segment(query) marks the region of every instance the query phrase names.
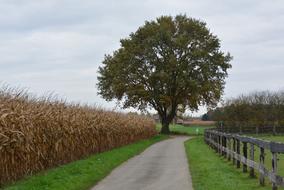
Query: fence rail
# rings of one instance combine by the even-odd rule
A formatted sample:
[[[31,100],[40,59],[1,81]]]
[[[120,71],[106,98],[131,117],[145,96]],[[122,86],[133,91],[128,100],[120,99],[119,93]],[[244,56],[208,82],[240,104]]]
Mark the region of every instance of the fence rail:
[[[265,176],[269,179],[272,184],[272,190],[277,190],[278,187],[284,187],[284,178],[277,174],[277,162],[278,164],[277,154],[284,154],[284,143],[280,143],[276,142],[261,140],[256,138],[243,136],[237,134],[227,133],[221,132],[214,129],[206,129],[204,135],[204,139],[207,144],[212,148],[216,150],[219,154],[225,157],[230,161],[232,160],[233,164],[240,168],[242,162],[243,172],[248,172],[248,168],[251,177],[255,177],[255,170],[259,171],[259,181],[260,185],[265,186]],[[271,162],[272,170],[267,169],[264,164],[265,158],[265,149],[272,153],[272,157]],[[259,162],[255,161],[255,154],[256,148],[259,148],[260,152],[259,158]],[[249,146],[249,156],[248,153],[248,144]],[[242,147],[242,153],[240,152]]]

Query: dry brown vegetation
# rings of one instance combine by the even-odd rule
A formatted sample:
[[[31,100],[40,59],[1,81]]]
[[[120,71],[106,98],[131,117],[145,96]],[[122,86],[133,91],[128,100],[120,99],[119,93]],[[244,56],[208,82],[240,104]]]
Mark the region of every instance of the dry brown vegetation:
[[[155,125],[151,119],[142,116],[106,111],[87,106],[83,106],[72,104],[68,104],[61,100],[55,100],[51,97],[45,98],[38,98],[32,97],[25,92],[2,87],[0,90],[0,185],[35,173],[42,170],[83,158],[91,154],[105,151],[143,139],[148,138],[156,134]]]
[[[180,120],[179,123],[184,125],[187,126],[197,126],[195,125],[200,126],[213,126],[215,125],[215,121],[203,121],[199,119],[194,119],[192,120]]]

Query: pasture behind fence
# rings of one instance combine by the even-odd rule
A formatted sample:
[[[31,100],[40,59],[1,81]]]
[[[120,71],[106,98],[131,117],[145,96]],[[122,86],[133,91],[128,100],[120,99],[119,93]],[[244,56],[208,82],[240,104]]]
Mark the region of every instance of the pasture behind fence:
[[[217,130],[222,132],[231,133],[248,134],[273,134],[275,135],[280,134],[284,134],[284,127],[282,126],[275,125],[257,126],[248,126],[245,124],[241,124],[234,127],[230,126],[224,126],[221,124],[219,124]]]
[[[284,187],[284,178],[278,174],[278,154],[284,154],[284,143],[280,143],[262,140],[251,137],[242,136],[238,134],[226,133],[218,131],[215,129],[206,129],[204,135],[204,139],[206,143],[218,153],[234,163],[238,169],[242,166],[243,173],[249,171],[250,177],[255,177],[255,170],[259,171],[259,181],[260,185],[265,186],[265,177],[267,177],[272,184],[272,189],[276,190],[280,187]],[[264,162],[266,157],[265,150],[268,150],[272,154],[271,158],[271,168],[265,166]],[[255,153],[259,148],[259,163],[255,158]]]

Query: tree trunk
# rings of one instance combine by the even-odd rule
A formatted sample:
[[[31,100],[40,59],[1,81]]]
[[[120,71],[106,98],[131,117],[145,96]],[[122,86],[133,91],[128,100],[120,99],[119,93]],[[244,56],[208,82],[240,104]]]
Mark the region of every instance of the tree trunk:
[[[176,111],[177,107],[175,106],[171,106],[171,110],[168,114],[167,111],[163,112],[164,113],[159,113],[159,116],[162,124],[161,133],[162,134],[170,134],[169,124],[171,123],[176,115]],[[166,110],[168,110],[168,108],[163,109]]]
[[[162,119],[162,123],[161,134],[170,134],[169,126],[169,122],[164,119]]]

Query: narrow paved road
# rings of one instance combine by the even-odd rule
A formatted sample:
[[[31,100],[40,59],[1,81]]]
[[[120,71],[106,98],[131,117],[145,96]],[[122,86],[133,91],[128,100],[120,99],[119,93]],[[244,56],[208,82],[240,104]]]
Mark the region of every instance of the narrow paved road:
[[[183,142],[189,138],[187,137],[176,137],[157,143],[153,145],[147,149],[142,153],[126,162],[119,167],[112,171],[112,173],[100,182],[91,190],[192,190],[191,177],[188,168],[188,164],[185,151]]]

